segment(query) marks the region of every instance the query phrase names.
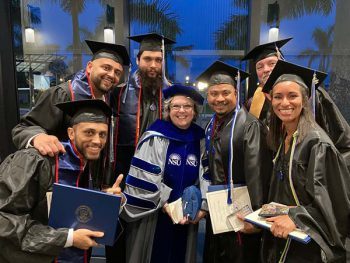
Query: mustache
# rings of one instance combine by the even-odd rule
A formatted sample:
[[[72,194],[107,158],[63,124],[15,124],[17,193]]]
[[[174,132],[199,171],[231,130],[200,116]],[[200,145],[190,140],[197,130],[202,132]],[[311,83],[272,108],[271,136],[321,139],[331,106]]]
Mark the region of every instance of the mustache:
[[[227,105],[229,103],[223,102],[218,102],[214,104],[217,106]]]

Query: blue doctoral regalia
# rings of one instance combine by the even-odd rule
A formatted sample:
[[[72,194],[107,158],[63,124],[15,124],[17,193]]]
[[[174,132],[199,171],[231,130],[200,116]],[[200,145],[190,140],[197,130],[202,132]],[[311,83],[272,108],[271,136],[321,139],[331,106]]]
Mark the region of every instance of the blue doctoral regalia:
[[[131,236],[127,239],[133,241],[126,245],[133,253],[127,256],[129,262],[189,262],[188,254],[194,252],[189,250],[191,243],[188,238],[191,226],[174,224],[168,215],[163,213],[161,209],[166,202],[170,203],[180,198],[185,188],[192,185],[200,186],[204,197],[206,181],[203,176],[208,168],[203,166],[204,140],[204,130],[194,123],[186,130],[179,129],[170,122],[161,120],[157,120],[142,137],[137,147],[126,182],[125,194],[127,198],[127,202],[123,215],[126,220],[133,222],[127,226],[135,229],[130,230]],[[141,249],[139,243],[148,244]],[[202,208],[206,206],[203,199]],[[147,222],[146,226],[140,222]]]

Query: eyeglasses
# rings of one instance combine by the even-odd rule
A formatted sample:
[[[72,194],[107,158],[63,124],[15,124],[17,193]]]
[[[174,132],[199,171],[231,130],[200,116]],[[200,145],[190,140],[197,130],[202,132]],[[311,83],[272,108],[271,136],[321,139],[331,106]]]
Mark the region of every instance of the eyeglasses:
[[[174,104],[169,106],[171,107],[170,108],[174,111],[180,111],[181,107],[184,111],[188,111],[192,109],[193,107],[194,106],[189,104],[181,105]]]

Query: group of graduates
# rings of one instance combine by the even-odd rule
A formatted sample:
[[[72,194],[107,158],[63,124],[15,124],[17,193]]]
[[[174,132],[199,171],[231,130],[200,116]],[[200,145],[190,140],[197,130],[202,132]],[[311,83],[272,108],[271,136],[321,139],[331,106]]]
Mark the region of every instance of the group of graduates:
[[[114,247],[106,247],[106,262],[196,262],[196,246],[198,222],[205,218],[206,226],[203,262],[346,262],[345,241],[350,232],[350,127],[328,94],[321,86],[326,74],[284,61],[280,48],[291,39],[287,39],[256,46],[243,58],[254,63],[260,84],[249,102],[240,103],[240,85],[250,74],[221,61],[215,61],[196,80],[208,83],[207,103],[215,113],[204,129],[195,123],[204,99],[195,87],[170,84],[164,73],[164,46],[175,42],[156,33],[129,37],[140,44],[137,60],[138,69],[121,83],[125,70],[131,63],[126,49],[123,45],[86,41],[93,54],[91,61],[70,80],[44,92],[32,110],[24,116],[13,130],[13,141],[19,150],[5,159],[0,167],[0,262],[89,262],[91,248],[97,245],[94,238],[101,237],[103,233],[86,229],[54,229],[49,226],[46,193],[52,191],[52,183],[57,183],[105,191],[114,194],[123,194],[125,203],[119,218],[119,227],[121,231]],[[241,231],[213,234],[206,196],[209,185],[225,185],[228,190],[228,202],[232,201],[230,193],[237,185],[247,185],[253,211],[261,208],[264,203],[276,202],[289,206],[288,214],[268,218],[272,230],[263,230],[247,222]],[[194,217],[186,216],[175,225],[172,220],[169,204],[181,198],[186,191],[194,188],[201,192],[200,209]],[[312,238],[308,244],[298,243],[287,235],[297,228],[302,230]]]

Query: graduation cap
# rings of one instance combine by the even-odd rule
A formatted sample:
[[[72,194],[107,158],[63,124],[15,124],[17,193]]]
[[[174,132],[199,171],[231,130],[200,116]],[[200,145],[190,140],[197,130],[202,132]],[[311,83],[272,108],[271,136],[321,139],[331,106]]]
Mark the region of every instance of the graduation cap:
[[[270,75],[262,90],[264,93],[269,93],[276,84],[283,81],[293,81],[306,87],[309,91],[309,95],[311,95],[311,88],[313,84],[314,74],[317,80],[314,84],[316,88],[322,83],[327,76],[327,73],[322,72],[308,68],[295,64],[285,61],[279,60]]]
[[[311,97],[312,110],[315,115],[315,89],[324,81],[327,76],[327,73],[322,72],[291,63],[285,61],[279,60],[275,66],[263,88],[262,91],[266,93],[270,92],[276,84],[285,81],[291,81],[296,83],[302,86],[307,89],[310,99]]]
[[[209,86],[221,84],[230,84],[236,87],[237,81],[237,77],[239,71],[240,75],[240,81],[241,81],[247,78],[250,74],[244,71],[218,60],[212,64],[202,73],[196,78],[197,81],[206,82],[207,82]]]
[[[277,55],[277,53],[281,51],[278,50],[293,38],[291,37],[292,38],[288,38],[263,44],[256,46],[243,57],[242,60],[252,60],[256,62],[265,58],[273,55]]]
[[[191,86],[185,86],[177,84],[175,84],[163,90],[163,94],[165,99],[167,99],[176,95],[183,95],[189,97],[199,104],[202,105],[203,105],[204,99],[196,88]]]
[[[90,99],[86,100],[81,100],[59,103],[55,105],[57,107],[67,115],[71,117],[71,125],[74,125],[83,122],[106,123],[108,123],[108,119],[111,115],[111,110],[109,106],[103,101],[98,99]]]
[[[93,54],[92,60],[94,60],[100,58],[108,58],[113,60],[116,62],[126,66],[129,66],[130,62],[130,60],[126,47],[122,45],[115,44],[103,42],[93,41],[89,40],[85,40],[85,41]]]
[[[172,44],[176,43],[176,42],[159,34],[155,33],[146,33],[148,34],[137,35],[127,37],[130,39],[140,43],[140,47],[139,50],[140,52],[145,51],[162,51],[162,40],[164,40],[164,45],[168,44]]]

